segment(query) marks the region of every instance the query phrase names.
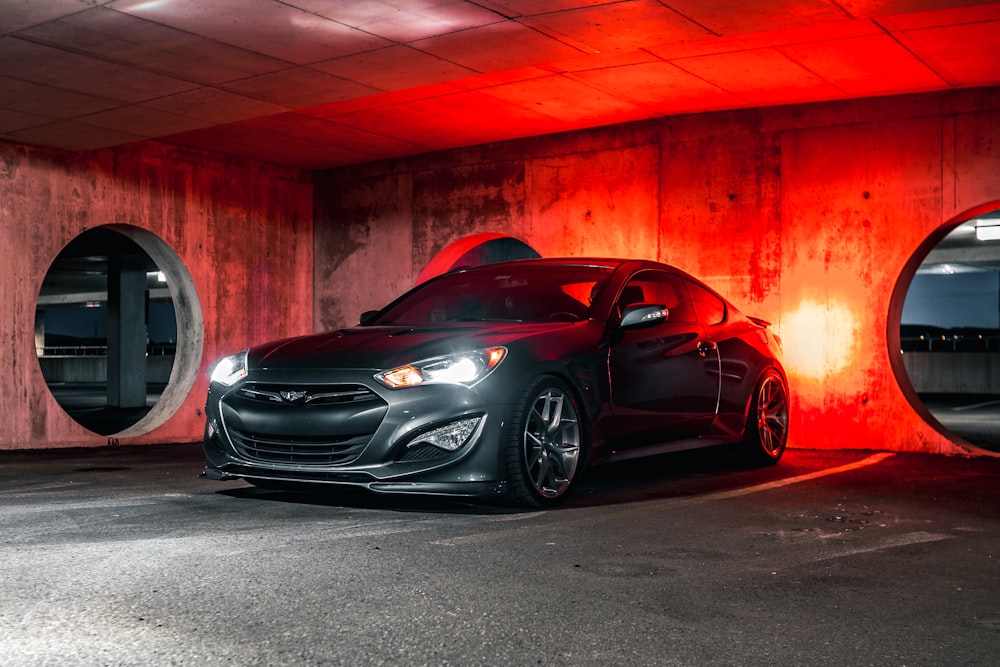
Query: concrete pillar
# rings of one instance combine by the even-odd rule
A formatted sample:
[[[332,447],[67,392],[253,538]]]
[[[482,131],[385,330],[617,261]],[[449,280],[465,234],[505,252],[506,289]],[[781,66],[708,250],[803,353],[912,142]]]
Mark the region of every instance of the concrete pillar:
[[[146,277],[145,264],[139,257],[126,255],[115,255],[110,258],[108,269],[108,340],[107,363],[108,370],[107,395],[107,406],[125,408],[145,407],[147,391],[146,384]]]
[[[36,354],[39,357],[44,356],[45,340],[45,310],[40,308],[36,309],[34,335]]]

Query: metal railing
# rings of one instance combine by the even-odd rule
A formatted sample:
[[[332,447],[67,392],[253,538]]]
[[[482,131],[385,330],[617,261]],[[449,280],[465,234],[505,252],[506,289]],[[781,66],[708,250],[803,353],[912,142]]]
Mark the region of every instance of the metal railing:
[[[47,346],[35,349],[38,356],[53,357],[79,357],[83,356],[94,357],[107,356],[107,345],[61,345],[57,346]],[[176,349],[176,345],[170,344],[149,344],[146,349],[146,356],[174,356]]]
[[[993,329],[954,329],[950,330],[942,329],[915,330],[910,327],[904,327],[901,331],[901,348],[903,352],[1000,352],[1000,331]]]

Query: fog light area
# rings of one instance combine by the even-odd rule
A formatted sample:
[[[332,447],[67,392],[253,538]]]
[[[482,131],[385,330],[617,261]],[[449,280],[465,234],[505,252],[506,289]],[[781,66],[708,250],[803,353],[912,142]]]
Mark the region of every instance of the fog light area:
[[[455,451],[464,445],[476,429],[482,418],[478,416],[457,421],[434,429],[423,434],[411,442],[408,447],[412,448],[422,445],[431,445],[447,451]]]

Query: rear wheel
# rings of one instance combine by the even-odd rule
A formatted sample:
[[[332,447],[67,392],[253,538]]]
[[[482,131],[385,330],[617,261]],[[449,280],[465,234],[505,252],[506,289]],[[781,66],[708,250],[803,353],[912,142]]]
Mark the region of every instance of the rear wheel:
[[[571,393],[563,382],[552,376],[543,376],[534,380],[524,391],[514,409],[505,436],[507,464],[512,500],[519,504],[545,508],[559,502],[570,489],[580,470],[583,451],[583,430],[580,423],[579,410]]]
[[[775,370],[770,370],[759,380],[752,399],[746,428],[745,449],[748,456],[753,463],[765,465],[778,463],[787,445],[789,415],[787,387],[782,377]]]

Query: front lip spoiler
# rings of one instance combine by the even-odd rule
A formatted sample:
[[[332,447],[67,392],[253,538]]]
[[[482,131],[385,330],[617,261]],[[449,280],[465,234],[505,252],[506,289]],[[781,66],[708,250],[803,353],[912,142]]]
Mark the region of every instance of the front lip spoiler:
[[[230,481],[240,479],[242,479],[242,476],[230,474],[214,468],[206,467],[197,477],[214,481]]]
[[[298,486],[319,488],[346,487],[365,489],[375,493],[388,495],[399,494],[487,498],[499,498],[508,495],[508,483],[504,481],[472,482],[409,482],[365,481],[342,479],[318,479],[289,477],[260,474],[234,474],[207,466],[198,477],[215,481],[231,481],[243,479],[251,482],[256,479]]]
[[[506,481],[498,482],[458,482],[454,483],[412,482],[376,482],[364,485],[370,491],[382,494],[404,494],[437,495],[453,497],[461,497],[498,498],[508,495],[508,485]]]

